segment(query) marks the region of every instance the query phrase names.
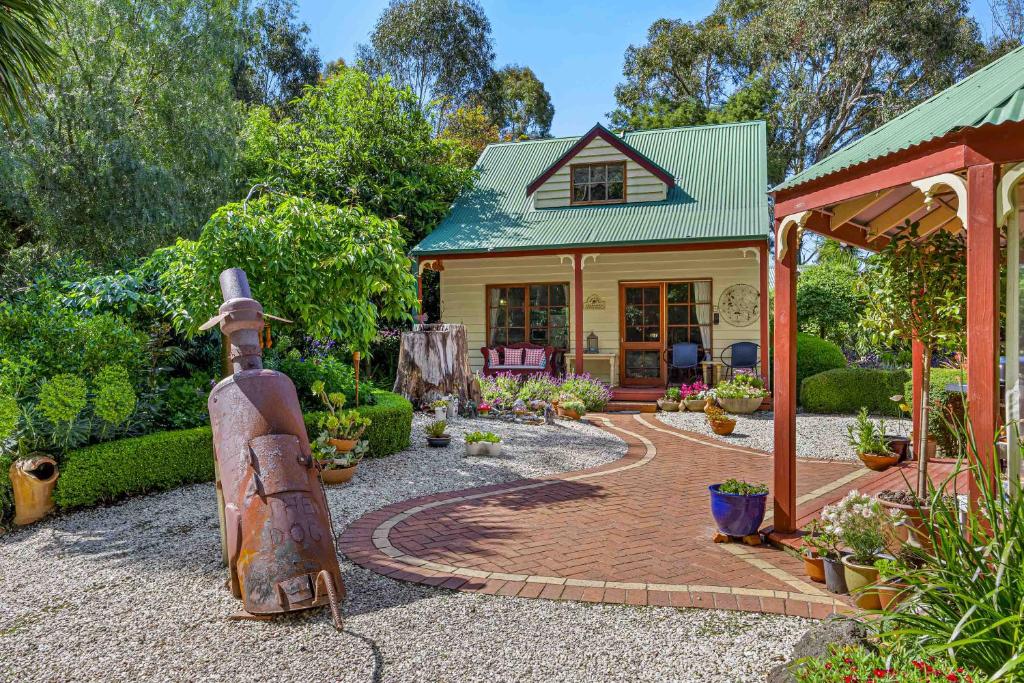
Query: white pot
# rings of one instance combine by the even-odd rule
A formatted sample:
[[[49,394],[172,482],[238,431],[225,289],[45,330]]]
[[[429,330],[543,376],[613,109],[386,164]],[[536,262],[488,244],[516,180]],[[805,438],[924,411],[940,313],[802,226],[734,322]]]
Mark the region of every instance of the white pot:
[[[502,453],[502,443],[484,443],[484,455],[494,457],[500,456]]]
[[[436,421],[441,421],[446,420],[447,416],[447,407],[434,407],[434,416]]]
[[[488,444],[481,442],[477,442],[475,443],[465,443],[467,457],[468,456],[480,456],[485,455],[485,448]]]

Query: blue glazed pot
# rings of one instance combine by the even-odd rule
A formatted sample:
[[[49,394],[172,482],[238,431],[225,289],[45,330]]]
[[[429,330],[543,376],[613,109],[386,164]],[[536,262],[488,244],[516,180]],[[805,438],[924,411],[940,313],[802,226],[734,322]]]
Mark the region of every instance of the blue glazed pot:
[[[720,483],[709,486],[712,514],[719,529],[722,533],[732,536],[748,536],[758,532],[764,519],[766,509],[767,493],[754,495],[740,495],[724,493],[719,491]]]

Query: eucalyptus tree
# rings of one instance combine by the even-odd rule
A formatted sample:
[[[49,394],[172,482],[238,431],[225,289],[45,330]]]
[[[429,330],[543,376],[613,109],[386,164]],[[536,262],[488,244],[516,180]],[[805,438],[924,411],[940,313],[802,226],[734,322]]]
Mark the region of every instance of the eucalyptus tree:
[[[549,94],[531,68],[517,65],[509,65],[493,73],[485,85],[481,97],[485,111],[498,128],[502,138],[511,140],[548,137],[555,110]]]
[[[263,0],[244,15],[245,50],[234,71],[233,80],[236,97],[249,104],[280,105],[300,96],[305,86],[314,84],[319,80],[322,64],[318,50],[309,41],[309,26],[297,18],[295,0]]]

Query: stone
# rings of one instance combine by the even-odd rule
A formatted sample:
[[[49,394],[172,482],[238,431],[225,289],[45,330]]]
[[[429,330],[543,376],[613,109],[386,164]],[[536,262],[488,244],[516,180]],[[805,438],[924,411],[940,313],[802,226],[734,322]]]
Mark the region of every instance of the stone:
[[[819,623],[807,631],[794,647],[791,660],[772,669],[767,678],[767,683],[796,683],[796,679],[788,670],[798,660],[809,657],[819,657],[827,655],[830,645],[864,645],[868,644],[866,627],[861,623],[852,619],[834,615]]]

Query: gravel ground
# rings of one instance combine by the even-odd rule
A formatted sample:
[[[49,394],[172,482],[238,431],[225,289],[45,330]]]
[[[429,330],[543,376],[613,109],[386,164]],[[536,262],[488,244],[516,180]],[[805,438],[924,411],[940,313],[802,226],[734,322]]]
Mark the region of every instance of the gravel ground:
[[[830,415],[798,413],[796,420],[797,432],[797,453],[798,457],[846,461],[858,461],[848,442],[847,427],[855,423],[856,417],[847,415]],[[672,426],[706,435],[727,442],[769,452],[773,451],[773,412],[759,412],[749,415],[734,415],[738,422],[734,431],[730,436],[719,436],[710,429],[702,413],[686,412],[658,412],[656,418]],[[911,428],[911,420],[885,418],[886,432],[908,434]]]
[[[756,681],[787,655],[810,621],[786,617],[694,609],[642,608],[481,596],[396,582],[342,561],[348,592],[345,633],[334,632],[326,609],[268,622],[228,622],[227,617],[241,607],[223,586],[213,485],[205,484],[131,500],[120,505],[69,514],[0,538],[0,681],[430,681],[434,682],[621,681]],[[487,428],[504,436],[510,455],[498,459],[464,458],[458,437],[449,449],[428,449],[418,445],[388,458],[364,462],[352,484],[328,490],[337,531],[367,511],[419,495],[600,464],[623,456],[625,444],[591,426],[573,423],[549,427],[527,427],[482,420],[457,422],[451,430],[454,435]],[[425,418],[417,416],[413,440],[420,445]]]

